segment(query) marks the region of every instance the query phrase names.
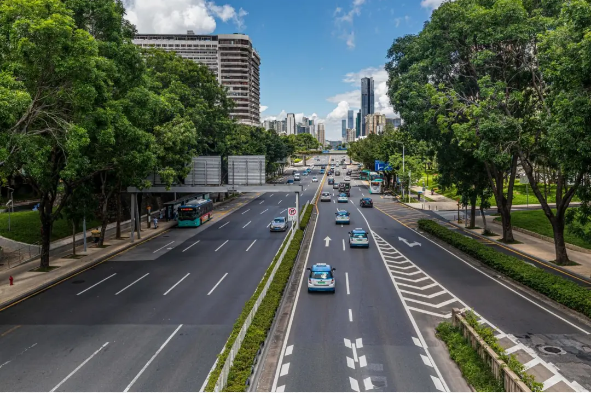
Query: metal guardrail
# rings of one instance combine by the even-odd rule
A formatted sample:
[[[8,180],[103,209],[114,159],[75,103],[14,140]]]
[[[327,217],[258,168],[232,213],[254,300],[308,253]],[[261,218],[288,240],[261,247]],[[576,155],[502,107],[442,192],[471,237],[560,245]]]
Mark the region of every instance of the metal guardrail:
[[[41,249],[40,241],[33,244],[24,245],[15,250],[9,251],[2,250],[0,254],[0,261],[3,265],[7,265],[7,268],[13,268],[19,265],[27,262],[35,258],[40,255]]]

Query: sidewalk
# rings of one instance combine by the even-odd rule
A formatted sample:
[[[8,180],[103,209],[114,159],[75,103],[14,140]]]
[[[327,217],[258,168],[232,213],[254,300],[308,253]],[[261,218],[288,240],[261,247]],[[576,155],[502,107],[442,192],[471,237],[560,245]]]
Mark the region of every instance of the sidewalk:
[[[554,243],[520,232],[513,230],[514,239],[523,244],[510,244],[500,243],[504,246],[545,261],[551,261],[555,260],[555,252]],[[567,250],[570,260],[579,264],[578,266],[560,266],[562,268],[586,277],[591,277],[591,254],[569,249]],[[495,217],[487,216],[487,227],[498,236],[487,236],[492,240],[500,240],[502,233],[502,226],[492,220]],[[481,216],[476,216],[476,225],[482,229],[468,229],[464,227],[464,223],[458,224],[456,220],[451,222],[462,227],[465,231],[469,231],[480,236],[484,228]]]
[[[141,239],[136,238],[134,243],[130,243],[129,230],[122,233],[123,238],[115,240],[113,232],[110,237],[105,239],[105,248],[98,248],[93,244],[88,244],[86,254],[82,245],[77,247],[76,252],[81,258],[65,258],[71,255],[71,242],[68,251],[56,256],[50,256],[50,266],[57,267],[49,272],[36,272],[32,270],[38,267],[40,262],[39,258],[29,261],[11,269],[1,270],[0,275],[0,310],[14,302],[32,295],[73,275],[87,269],[131,248],[143,243],[148,240],[152,239],[176,226],[176,221],[160,221],[158,229],[148,228],[144,219],[141,223]],[[212,222],[218,221],[232,212],[238,209],[260,195],[259,193],[242,194],[236,198],[215,204]],[[10,287],[9,282],[10,275],[14,280],[14,285]]]

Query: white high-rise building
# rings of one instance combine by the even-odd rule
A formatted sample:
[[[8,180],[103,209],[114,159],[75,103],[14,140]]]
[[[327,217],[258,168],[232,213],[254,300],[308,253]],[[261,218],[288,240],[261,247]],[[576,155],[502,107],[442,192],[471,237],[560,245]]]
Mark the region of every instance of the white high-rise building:
[[[260,126],[260,56],[253,47],[249,36],[242,34],[196,35],[191,30],[185,34],[138,34],[133,38],[133,43],[141,47],[150,47],[175,52],[180,56],[205,65],[216,75],[218,82],[228,89],[228,94],[235,104],[230,116],[241,123],[256,126]]]
[[[297,128],[296,124],[295,115],[294,113],[288,113],[287,116],[287,123],[286,125],[287,127],[286,131],[287,135],[292,135],[297,134]]]
[[[323,123],[319,123],[317,126],[317,139],[319,143],[320,143],[322,147],[321,146],[322,151],[324,149],[326,144],[325,135],[325,126]]]

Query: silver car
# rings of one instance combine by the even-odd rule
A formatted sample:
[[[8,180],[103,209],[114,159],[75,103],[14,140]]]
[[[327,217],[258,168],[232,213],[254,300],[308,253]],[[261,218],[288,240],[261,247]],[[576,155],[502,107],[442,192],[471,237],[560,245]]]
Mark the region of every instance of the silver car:
[[[289,227],[286,217],[277,217],[275,218],[274,218],[270,225],[270,231],[273,232],[277,232],[286,231]]]
[[[330,202],[331,200],[331,194],[328,192],[322,192],[321,197],[321,202],[325,202],[326,201]]]

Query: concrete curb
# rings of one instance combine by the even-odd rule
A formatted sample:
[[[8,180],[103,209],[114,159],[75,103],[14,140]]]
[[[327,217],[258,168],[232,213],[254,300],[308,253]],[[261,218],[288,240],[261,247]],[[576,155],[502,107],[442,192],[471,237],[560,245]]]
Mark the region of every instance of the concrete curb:
[[[171,228],[169,227],[157,233],[155,232],[145,234],[143,239],[139,242],[134,243],[130,243],[126,246],[112,251],[102,256],[98,257],[77,268],[51,280],[43,283],[24,293],[18,295],[9,300],[0,303],[0,311],[17,304],[28,298],[38,294],[61,282],[65,281],[86,270],[109,260],[118,255],[144,243],[166,232]]]
[[[514,226],[511,228],[515,231],[523,233],[533,237],[535,237],[553,244],[554,243],[554,239],[550,237],[543,235],[537,233],[529,230]],[[567,249],[572,249],[570,250],[591,254],[591,249],[588,249],[574,245],[569,243],[565,243]]]

